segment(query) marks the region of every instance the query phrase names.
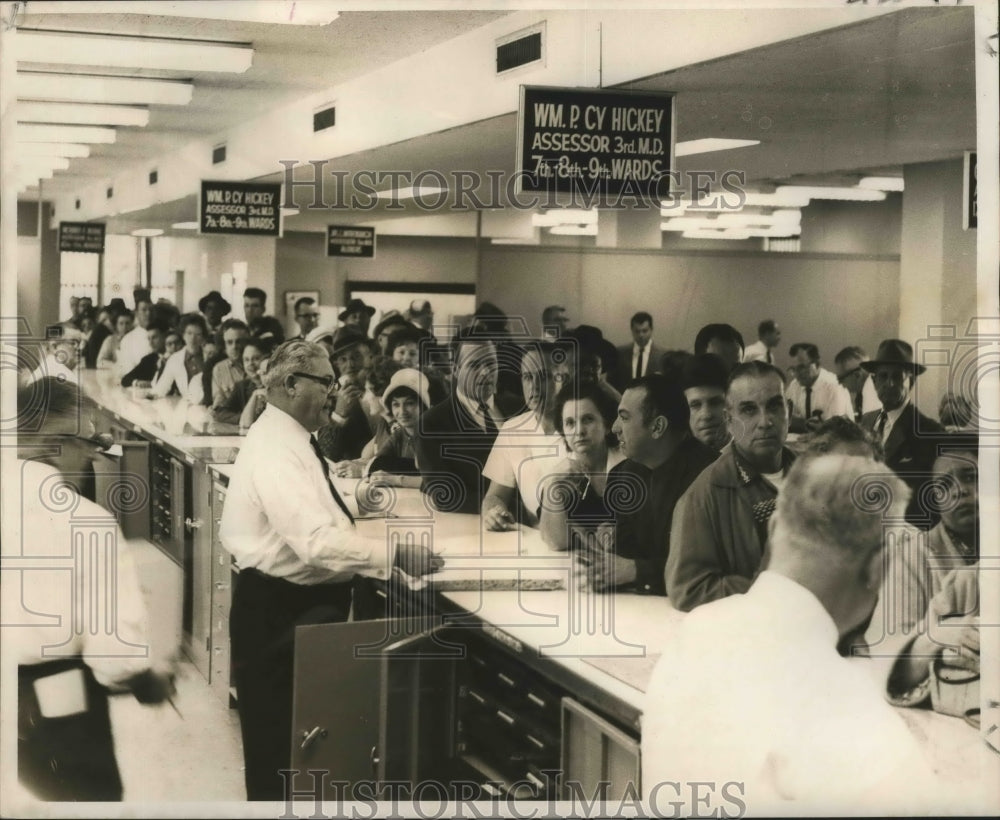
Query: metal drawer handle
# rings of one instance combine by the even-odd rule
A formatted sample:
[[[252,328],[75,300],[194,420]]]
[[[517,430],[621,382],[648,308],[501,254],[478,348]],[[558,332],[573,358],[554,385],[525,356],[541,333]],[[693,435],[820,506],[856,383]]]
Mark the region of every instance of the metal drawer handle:
[[[198,530],[203,526],[203,522],[199,519],[192,519],[185,516],[184,523],[188,530]]]
[[[216,590],[221,591],[228,589],[229,585],[221,582],[218,582],[215,584]]]
[[[302,732],[302,740],[300,744],[300,750],[305,750],[319,737],[325,738],[328,735],[327,731],[318,726],[311,730]]]
[[[500,710],[499,709],[496,713],[498,717],[509,725],[513,725],[515,723],[515,719],[511,716]]]
[[[546,702],[533,693],[529,692],[527,695],[528,700],[529,700],[536,705],[541,708],[546,708]]]
[[[509,687],[514,688],[516,685],[514,680],[508,676],[502,673],[498,673],[498,679]]]

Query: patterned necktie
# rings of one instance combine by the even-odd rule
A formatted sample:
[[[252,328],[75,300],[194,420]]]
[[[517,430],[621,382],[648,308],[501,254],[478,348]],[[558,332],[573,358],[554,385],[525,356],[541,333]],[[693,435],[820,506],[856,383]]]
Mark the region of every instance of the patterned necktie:
[[[310,444],[321,465],[328,487],[335,501],[341,509],[348,517],[353,525],[355,519],[341,497],[331,479],[328,466],[326,461],[322,454],[318,441],[315,436],[310,434]]]

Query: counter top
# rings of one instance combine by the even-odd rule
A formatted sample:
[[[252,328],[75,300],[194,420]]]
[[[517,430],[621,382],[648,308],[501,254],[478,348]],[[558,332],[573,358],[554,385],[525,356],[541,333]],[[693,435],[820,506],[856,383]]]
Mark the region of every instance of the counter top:
[[[514,557],[527,567],[543,567],[564,577],[561,589],[538,591],[519,589],[439,592],[451,610],[473,615],[510,649],[558,666],[572,677],[620,702],[639,716],[645,710],[645,683],[672,630],[685,615],[673,609],[667,598],[623,593],[610,595],[578,590],[569,556],[548,549],[537,530],[523,528],[501,533],[486,531],[479,516],[437,513],[417,489],[372,488],[366,480],[338,479],[334,480],[349,507],[359,515],[358,528],[365,535],[390,538],[395,529],[427,536],[436,552],[442,553],[451,566],[484,572]],[[103,408],[142,435],[177,451],[190,463],[199,463],[222,477],[231,477],[236,453],[242,442],[236,427],[212,422],[205,409],[178,398],[150,400],[134,397],[131,391],[110,383],[102,370],[81,373],[81,386]],[[975,813],[978,807],[995,805],[1000,759],[965,722],[924,710],[899,710],[946,785],[953,811]]]

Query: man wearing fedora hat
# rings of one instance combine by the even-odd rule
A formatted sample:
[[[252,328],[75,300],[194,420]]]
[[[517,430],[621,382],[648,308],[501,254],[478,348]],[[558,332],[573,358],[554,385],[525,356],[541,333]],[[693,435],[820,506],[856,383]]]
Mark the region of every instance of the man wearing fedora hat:
[[[392,309],[383,313],[379,323],[375,326],[372,337],[377,343],[382,354],[386,355],[389,339],[393,332],[401,328],[412,326],[398,310]]]
[[[427,337],[436,340],[431,329],[433,325],[434,313],[432,308],[430,302],[424,299],[416,299],[411,302],[410,306],[406,312],[406,316],[410,323],[421,330]]]
[[[880,342],[874,359],[862,362],[859,366],[870,374],[882,409],[863,414],[860,425],[872,434],[883,447],[886,465],[898,474],[913,491],[906,513],[907,521],[922,528],[928,528],[935,523],[929,512],[921,508],[919,488],[931,474],[936,453],[931,435],[943,432],[943,427],[936,421],[923,414],[912,405],[912,393],[915,380],[926,368],[913,360],[912,346],[899,339],[887,339]]]
[[[198,309],[205,318],[208,329],[210,335],[214,336],[221,333],[221,325],[223,320],[232,310],[231,304],[216,290],[212,290],[201,298],[198,303]]]
[[[353,326],[359,328],[366,336],[368,332],[370,321],[375,312],[375,308],[366,304],[362,299],[351,299],[343,311],[338,315],[338,319],[346,326]]]

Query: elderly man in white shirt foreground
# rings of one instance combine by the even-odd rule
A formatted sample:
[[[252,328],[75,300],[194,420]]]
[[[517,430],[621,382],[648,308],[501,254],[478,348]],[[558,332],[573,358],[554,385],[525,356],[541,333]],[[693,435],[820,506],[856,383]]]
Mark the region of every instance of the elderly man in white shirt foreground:
[[[832,454],[800,459],[789,474],[771,520],[770,561],[748,592],[701,606],[688,615],[656,667],[646,695],[642,732],[643,792],[652,801],[658,783],[712,782],[740,794],[750,815],[917,811],[933,778],[918,746],[899,715],[886,702],[866,662],[838,656],[837,641],[868,617],[878,593],[882,567],[883,519],[902,516],[909,491],[884,466],[864,457]],[[697,812],[696,804],[675,816]]]
[[[232,664],[236,682],[244,751],[248,800],[283,800],[286,786],[278,770],[290,768],[294,634],[296,625],[346,621],[351,605],[351,582],[356,574],[386,579],[395,565],[411,575],[427,574],[444,563],[418,544],[400,544],[393,555],[385,539],[365,538],[356,532],[353,517],[330,479],[330,468],[321,455],[313,432],[329,421],[335,376],[325,347],[299,340],[283,343],[272,356],[264,381],[268,406],[251,428],[236,460],[221,523],[221,539],[239,565],[231,611]]]

